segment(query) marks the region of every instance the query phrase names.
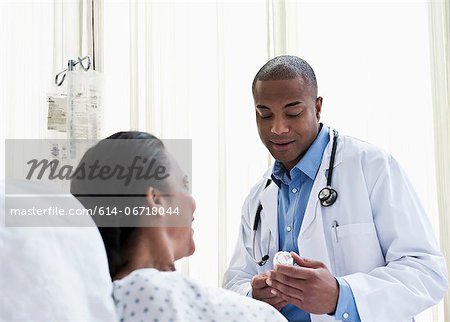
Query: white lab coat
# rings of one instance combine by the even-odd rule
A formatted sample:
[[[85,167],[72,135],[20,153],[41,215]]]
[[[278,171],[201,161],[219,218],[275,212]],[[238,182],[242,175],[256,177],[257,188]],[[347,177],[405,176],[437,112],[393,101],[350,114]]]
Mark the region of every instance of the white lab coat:
[[[343,277],[352,289],[361,321],[412,321],[414,316],[438,302],[445,294],[448,288],[447,271],[444,259],[438,248],[430,222],[408,178],[393,157],[358,139],[339,136],[331,186],[339,193],[335,204],[327,208],[321,206],[317,196],[320,190],[326,186],[326,175],[330,160],[332,136],[326,149],[311,192],[298,239],[298,248],[301,256],[324,262],[333,275]],[[250,281],[253,276],[271,269],[273,256],[278,249],[277,197],[279,188],[272,182],[264,191],[264,186],[271,173],[271,168],[252,189],[243,206],[240,231],[235,251],[224,277],[223,287],[245,295],[251,291]],[[256,211],[260,201],[263,207],[260,225],[256,235],[255,250],[257,260],[266,254],[270,236],[269,260],[262,268],[254,262],[252,255],[252,229]],[[326,315],[311,315],[313,321],[335,321],[334,317]],[[337,228],[332,228],[335,220],[340,224]]]

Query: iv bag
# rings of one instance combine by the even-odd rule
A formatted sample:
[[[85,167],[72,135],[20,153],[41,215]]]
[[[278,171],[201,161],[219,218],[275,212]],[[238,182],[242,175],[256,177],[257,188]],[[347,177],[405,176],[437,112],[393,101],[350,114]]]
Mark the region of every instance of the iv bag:
[[[102,138],[102,134],[103,112],[101,102],[102,80],[101,73],[90,70],[87,71],[79,70],[77,71],[68,71],[66,76],[67,86],[67,138],[69,147],[68,151],[71,159],[76,159],[78,150],[76,144],[82,140],[98,140]]]
[[[102,135],[103,112],[101,102],[102,78],[100,73],[92,70],[86,71],[80,70],[78,71],[68,71],[66,76],[67,86],[67,137],[69,140],[76,139],[88,139],[93,140],[100,139]]]

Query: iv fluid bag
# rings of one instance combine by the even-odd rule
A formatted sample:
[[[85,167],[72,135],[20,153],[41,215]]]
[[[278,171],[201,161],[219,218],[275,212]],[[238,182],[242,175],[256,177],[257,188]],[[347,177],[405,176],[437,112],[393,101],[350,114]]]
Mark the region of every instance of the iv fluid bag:
[[[66,76],[67,86],[67,137],[69,140],[78,139],[85,139],[94,140],[102,138],[103,111],[101,102],[102,94],[102,74],[93,70],[85,71],[82,70],[78,71],[68,71]]]

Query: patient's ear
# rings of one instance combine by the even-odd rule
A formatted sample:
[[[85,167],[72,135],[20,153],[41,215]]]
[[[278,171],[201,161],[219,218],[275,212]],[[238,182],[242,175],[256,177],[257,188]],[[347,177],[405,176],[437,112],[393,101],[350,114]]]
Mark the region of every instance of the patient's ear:
[[[149,207],[161,206],[161,195],[160,191],[152,187],[147,188],[146,199]]]

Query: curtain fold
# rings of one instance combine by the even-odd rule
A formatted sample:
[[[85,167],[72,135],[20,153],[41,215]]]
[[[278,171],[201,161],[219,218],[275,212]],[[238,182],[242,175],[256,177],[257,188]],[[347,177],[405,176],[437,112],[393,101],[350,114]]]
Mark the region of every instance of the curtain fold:
[[[81,46],[83,55],[89,55],[92,59],[92,68],[99,72],[103,72],[103,37],[104,23],[103,19],[104,9],[104,0],[84,0],[80,3],[83,9],[80,23],[82,30],[82,41]]]
[[[72,1],[54,0],[53,4],[54,10],[53,43],[53,76],[67,67],[67,63],[69,59],[75,59],[79,56],[82,56],[83,44],[83,1],[81,0]]]
[[[84,56],[89,55],[91,58],[91,63],[94,70],[101,71],[103,63],[102,59],[103,31],[103,0],[75,0],[71,1],[57,0],[53,0],[53,46],[54,74],[67,67],[67,61],[70,59],[75,59],[79,56]]]
[[[450,1],[446,0],[444,1],[429,1],[429,15],[431,71],[432,79],[432,90],[434,125],[435,153],[435,164],[439,219],[439,224],[440,242],[441,248],[447,260],[447,267],[450,268],[450,201],[449,197],[450,193],[450,85]],[[444,300],[444,321],[450,321],[450,298],[448,293]]]
[[[226,106],[227,100],[226,96],[225,83],[226,72],[225,67],[225,43],[224,38],[226,30],[225,28],[224,5],[223,3],[218,2],[216,6],[217,24],[217,80],[218,90],[217,101],[218,111],[217,115],[218,133],[218,142],[217,146],[218,162],[218,187],[217,191],[218,209],[218,223],[217,228],[218,242],[218,246],[220,250],[218,258],[218,283],[222,285],[222,279],[228,264],[227,251],[229,243],[227,239],[227,225],[228,219],[227,215],[228,211],[227,202],[227,168],[226,164],[227,156],[227,129]]]
[[[267,31],[268,35],[267,40],[267,45],[268,59],[272,58],[276,56],[288,54],[293,55],[299,55],[299,47],[298,28],[297,19],[298,21],[297,13],[299,1],[293,0],[266,0],[267,22]]]

